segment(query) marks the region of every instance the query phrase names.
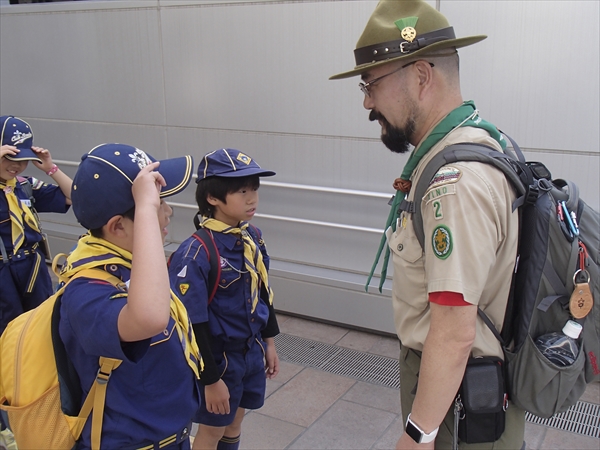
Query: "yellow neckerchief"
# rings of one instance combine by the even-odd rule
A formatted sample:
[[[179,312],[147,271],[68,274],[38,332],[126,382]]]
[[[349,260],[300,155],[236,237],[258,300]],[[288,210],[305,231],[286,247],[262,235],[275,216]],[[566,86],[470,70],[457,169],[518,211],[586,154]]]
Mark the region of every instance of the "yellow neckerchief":
[[[232,227],[218,220],[203,216],[199,225],[213,231],[225,234],[233,234],[240,235],[244,244],[244,256],[245,266],[251,276],[252,283],[251,285],[252,311],[253,313],[258,302],[260,285],[259,284],[259,277],[264,285],[269,295],[269,303],[272,304],[273,300],[273,293],[268,280],[268,274],[264,264],[262,254],[247,230],[249,222],[242,222],[240,227]]]
[[[23,219],[35,231],[39,233],[40,231],[37,221],[33,213],[29,207],[17,198],[15,191],[16,187],[17,179],[14,178],[5,182],[0,182],[0,189],[2,189],[7,199],[10,219],[11,219],[11,228],[13,248],[13,254],[21,247],[25,240],[25,232]]]
[[[132,254],[128,251],[121,248],[103,239],[94,237],[89,234],[85,234],[79,240],[76,247],[67,258],[67,262],[60,272],[60,279],[70,278],[76,273],[84,269],[97,268],[103,269],[105,265],[116,264],[131,269],[132,265]],[[197,377],[199,377],[198,365],[203,366],[191,323],[185,306],[171,289],[170,315],[174,320],[183,351],[187,361]]]

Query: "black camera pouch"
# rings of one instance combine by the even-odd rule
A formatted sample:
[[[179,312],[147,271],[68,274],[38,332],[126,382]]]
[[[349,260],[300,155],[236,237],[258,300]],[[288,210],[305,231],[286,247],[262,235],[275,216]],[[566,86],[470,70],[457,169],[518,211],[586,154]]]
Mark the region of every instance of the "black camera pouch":
[[[507,400],[503,372],[503,361],[496,357],[472,357],[468,361],[464,377],[456,401],[456,413],[458,417],[458,437],[462,442],[471,443],[478,443],[493,442],[499,439],[505,428],[505,412],[507,404]]]

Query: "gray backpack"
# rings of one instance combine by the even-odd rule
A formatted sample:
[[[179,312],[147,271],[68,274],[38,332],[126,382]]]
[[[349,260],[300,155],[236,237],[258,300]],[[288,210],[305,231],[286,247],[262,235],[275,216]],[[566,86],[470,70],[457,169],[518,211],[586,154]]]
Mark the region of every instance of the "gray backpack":
[[[433,177],[442,166],[460,161],[475,161],[493,165],[504,173],[518,194],[512,210],[518,209],[520,226],[518,254],[502,331],[497,331],[487,316],[479,309],[478,314],[501,342],[505,358],[505,377],[510,398],[515,404],[538,417],[547,418],[564,411],[576,403],[585,390],[587,384],[600,378],[600,256],[600,214],[579,198],[578,188],[574,183],[558,179],[552,180],[549,172],[543,164],[536,162],[526,162],[521,150],[511,138],[517,157],[509,150],[505,154],[483,145],[467,143],[448,146],[428,163],[415,188],[415,203],[404,201],[399,209],[412,214],[415,232],[422,248],[424,241],[423,223],[420,203]],[[594,302],[591,311],[584,317],[575,320],[584,327],[578,341],[581,351],[572,366],[560,367],[547,360],[534,344],[536,338],[548,332],[561,331],[567,320],[573,319],[569,306],[573,297],[576,305],[578,292],[589,285]]]

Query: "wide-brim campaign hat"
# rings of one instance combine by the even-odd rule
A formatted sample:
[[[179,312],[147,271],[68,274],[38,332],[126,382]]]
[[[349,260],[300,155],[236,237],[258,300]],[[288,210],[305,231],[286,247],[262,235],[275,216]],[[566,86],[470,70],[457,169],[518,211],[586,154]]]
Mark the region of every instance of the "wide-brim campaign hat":
[[[5,155],[6,159],[14,161],[36,161],[42,164],[42,161],[36,153],[31,148],[33,145],[33,133],[29,124],[21,119],[10,115],[0,116],[0,138],[1,145],[8,145],[16,147],[20,151],[15,155]]]
[[[356,45],[354,52],[356,65],[352,70],[331,76],[330,80],[342,79],[361,74],[373,68],[397,61],[417,58],[451,48],[455,49],[475,44],[488,36],[480,35],[460,38],[456,38],[453,28],[442,14],[423,0],[381,0],[376,7]]]
[[[197,183],[201,180],[212,176],[229,178],[250,176],[254,175],[263,176],[272,176],[276,174],[275,172],[263,169],[248,155],[236,149],[224,148],[209,153],[205,155],[199,165],[197,175]]]
[[[114,143],[100,145],[83,155],[73,180],[71,195],[73,211],[79,223],[87,229],[96,229],[102,227],[114,216],[125,213],[135,206],[132,190],[133,181],[142,169],[157,160],[144,151],[129,145]],[[160,197],[162,198],[177,194],[185,189],[192,178],[193,166],[193,159],[190,155],[170,159],[160,160],[160,164],[157,170],[165,179],[166,185],[161,188]]]

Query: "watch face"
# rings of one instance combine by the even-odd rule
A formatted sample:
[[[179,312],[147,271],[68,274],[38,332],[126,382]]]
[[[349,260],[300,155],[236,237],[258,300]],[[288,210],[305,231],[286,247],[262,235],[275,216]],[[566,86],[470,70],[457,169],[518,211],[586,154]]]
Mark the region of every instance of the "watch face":
[[[422,432],[413,425],[411,421],[407,421],[406,426],[406,432],[416,443],[420,443],[421,441],[422,436]]]

